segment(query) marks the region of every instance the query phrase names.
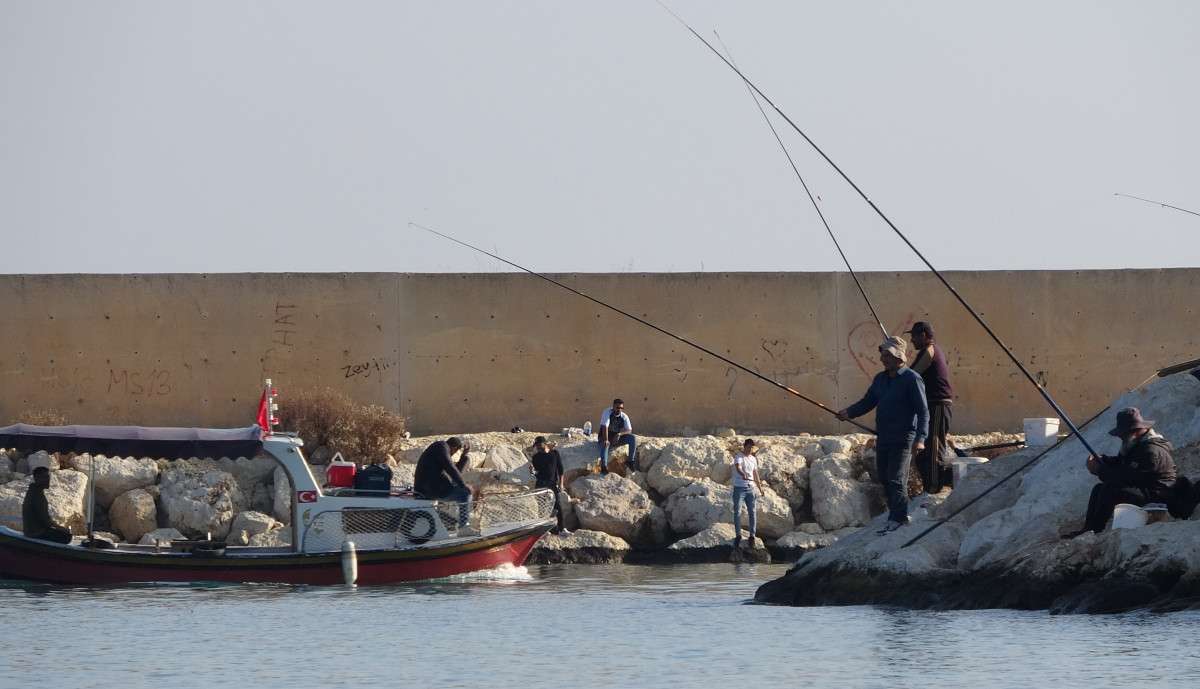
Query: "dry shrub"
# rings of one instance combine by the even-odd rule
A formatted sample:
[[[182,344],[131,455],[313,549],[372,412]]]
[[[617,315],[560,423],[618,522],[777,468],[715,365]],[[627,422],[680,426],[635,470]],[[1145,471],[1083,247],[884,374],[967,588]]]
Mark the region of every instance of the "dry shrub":
[[[67,417],[59,411],[52,409],[42,409],[40,410],[26,410],[17,415],[14,423],[18,423],[43,426],[63,426],[68,425]]]
[[[387,454],[395,454],[399,449],[405,430],[405,418],[378,405],[365,405],[355,402],[346,394],[330,388],[300,390],[283,399],[280,404],[281,429],[297,432],[311,447],[325,446],[334,452],[340,452],[348,459],[367,461],[381,459]]]

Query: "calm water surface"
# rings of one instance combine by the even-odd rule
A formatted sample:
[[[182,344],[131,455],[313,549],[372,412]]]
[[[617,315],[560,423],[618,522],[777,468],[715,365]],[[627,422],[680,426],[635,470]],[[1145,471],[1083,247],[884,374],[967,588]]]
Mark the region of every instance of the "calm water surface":
[[[689,566],[539,566],[422,585],[352,589],[278,586],[146,586],[106,589],[68,589],[0,581],[0,687],[102,687],[187,689],[226,686],[298,689],[304,687],[709,687],[969,687],[976,689],[1019,687],[1189,687],[1200,683],[1200,653],[1196,652],[1200,613],[1052,617],[1044,613],[1003,611],[925,612],[870,607],[780,608],[745,604],[758,584],[783,573],[784,566],[693,565]]]

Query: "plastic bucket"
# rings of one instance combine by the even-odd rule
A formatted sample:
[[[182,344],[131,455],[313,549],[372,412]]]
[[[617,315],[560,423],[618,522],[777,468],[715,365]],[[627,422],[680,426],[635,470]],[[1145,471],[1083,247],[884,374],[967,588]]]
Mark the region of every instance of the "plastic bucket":
[[[1146,525],[1148,521],[1148,513],[1140,507],[1130,504],[1119,504],[1115,506],[1112,522],[1112,529],[1123,529],[1138,528]]]
[[[967,476],[971,471],[971,467],[981,465],[987,463],[989,459],[982,457],[958,457],[952,460],[954,485],[959,486],[961,480]]]
[[[1032,447],[1044,447],[1052,445],[1057,441],[1060,419],[1056,418],[1028,418],[1023,421],[1026,446]]]

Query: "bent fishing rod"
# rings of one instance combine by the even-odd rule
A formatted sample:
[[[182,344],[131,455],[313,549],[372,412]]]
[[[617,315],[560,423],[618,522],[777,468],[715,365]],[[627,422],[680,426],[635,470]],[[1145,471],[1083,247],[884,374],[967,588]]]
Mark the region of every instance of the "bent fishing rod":
[[[1137,200],[1161,206],[1162,207],[1172,209],[1193,215],[1200,216],[1200,212],[1198,212],[1165,203],[1144,198],[1138,196],[1115,192],[1113,196],[1123,197]]]
[[[751,369],[722,355],[646,320],[547,276],[524,267],[500,256],[441,232],[411,221],[408,226],[420,229],[490,257],[615,312],[709,355],[725,363],[753,376],[811,404],[836,417],[838,412],[786,385]],[[850,419],[843,420],[871,434],[877,434],[874,429]]]
[[[812,204],[864,300],[880,329],[884,339],[888,338],[889,334],[857,276],[817,201],[798,168],[789,151],[755,93],[747,85],[747,91],[767,125]],[[733,54],[715,29],[714,34],[720,43],[731,64],[735,64]]]
[[[1078,435],[1085,448],[1093,455],[1100,455],[1082,435],[1069,416],[1012,352],[1009,348],[973,308],[891,220],[831,158],[775,103],[707,40],[662,2],[657,0],[659,4],[737,75],[822,157],[897,235],[930,270],[952,295],[996,343],[1068,427],[1073,434]]]

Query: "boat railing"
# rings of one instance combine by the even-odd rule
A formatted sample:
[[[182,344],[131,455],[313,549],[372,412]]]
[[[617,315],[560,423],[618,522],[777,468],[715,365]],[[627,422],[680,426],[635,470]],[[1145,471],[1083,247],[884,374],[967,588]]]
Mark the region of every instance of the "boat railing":
[[[352,541],[358,550],[398,549],[419,547],[430,542],[448,539],[483,536],[537,523],[553,517],[555,497],[551,488],[517,493],[493,494],[465,503],[439,500],[402,508],[349,507],[322,511],[312,516],[303,529],[299,549],[306,553],[339,551],[346,541]],[[463,521],[467,525],[463,528],[458,527]]]

